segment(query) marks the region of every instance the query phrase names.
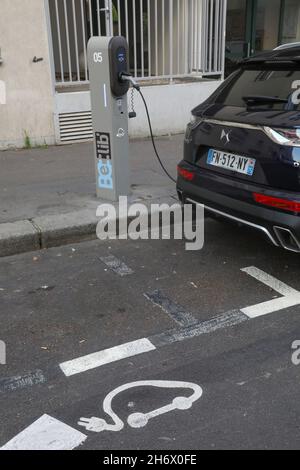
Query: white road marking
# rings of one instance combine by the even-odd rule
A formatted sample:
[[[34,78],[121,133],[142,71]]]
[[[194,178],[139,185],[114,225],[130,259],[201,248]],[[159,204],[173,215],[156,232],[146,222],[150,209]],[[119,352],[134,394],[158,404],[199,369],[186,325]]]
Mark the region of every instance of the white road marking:
[[[299,294],[298,291],[279,280],[272,276],[257,268],[252,266],[252,267],[243,268],[241,271],[246,273],[252,277],[268,286],[277,292],[284,296]]]
[[[124,427],[124,423],[112,409],[112,401],[116,396],[126,390],[138,387],[178,388],[182,389],[186,388],[194,391],[189,397],[179,396],[172,401],[172,403],[144,414],[145,413],[134,413],[128,416],[127,421],[132,428],[140,428],[146,426],[151,418],[153,418],[174,410],[187,410],[191,408],[194,402],[198,400],[202,395],[203,392],[201,387],[196,384],[187,382],[171,381],[156,381],[148,380],[129,383],[121,386],[115,389],[107,395],[103,402],[103,409],[113,423],[107,423],[104,419],[95,417],[89,418],[80,418],[79,425],[85,428],[89,431],[99,433],[105,431],[109,431],[116,432],[121,431]]]
[[[241,270],[259,281],[263,283],[282,295],[282,297],[248,307],[241,309],[241,312],[248,316],[250,318],[255,318],[279,311],[287,308],[295,306],[300,304],[300,292],[296,290],[270,275],[259,269],[254,267],[249,267]]]
[[[207,321],[155,335],[149,339],[145,338],[91,354],[60,364],[60,368],[67,377],[107,364],[147,352],[152,351],[157,347],[208,333],[244,322],[250,318],[254,318],[297,305],[300,305],[300,292],[261,270],[255,267],[248,267],[241,270],[279,293],[282,297],[239,310],[231,311]],[[184,382],[156,381],[142,381],[126,384],[117,388],[108,394],[103,403],[103,410],[112,418],[113,424],[109,424],[102,418],[81,418],[78,424],[93,432],[112,431],[119,431],[124,428],[124,423],[113,411],[111,405],[113,398],[119,393],[130,388],[141,386],[148,386],[172,388],[192,388],[194,392],[190,397],[177,397],[170,404],[146,413],[134,413],[129,415],[127,419],[128,425],[134,428],[140,428],[146,426],[149,420],[173,410],[186,410],[191,408],[192,404],[202,396],[202,389],[198,385]],[[50,416],[45,414],[3,446],[0,450],[70,450],[76,448],[87,439],[86,435]],[[45,378],[40,370],[35,373],[20,377],[0,381],[0,392],[3,391],[44,382]]]
[[[81,357],[60,364],[60,368],[66,376],[70,376],[81,373],[94,368],[117,361],[137,355],[147,352],[155,350],[156,348],[149,339],[143,338],[136,341],[127,343],[108,349],[104,350]]]
[[[87,439],[86,435],[54,418],[46,414],[40,418],[12,439],[0,449],[3,450],[71,450],[77,447]]]
[[[0,365],[6,365],[6,343],[2,340],[0,340]]]
[[[298,295],[290,296],[283,297],[252,306],[240,310],[251,319],[256,318],[262,316],[282,310],[288,308],[295,306],[300,304],[300,292]]]

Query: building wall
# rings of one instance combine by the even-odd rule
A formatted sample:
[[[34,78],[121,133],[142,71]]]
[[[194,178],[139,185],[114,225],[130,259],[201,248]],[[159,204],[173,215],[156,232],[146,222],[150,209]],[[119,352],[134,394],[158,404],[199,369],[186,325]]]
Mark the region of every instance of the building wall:
[[[12,147],[22,147],[26,145],[26,136],[29,137],[31,145],[54,144],[59,142],[59,135],[58,118],[60,113],[81,112],[90,111],[90,92],[62,93],[55,92],[50,59],[48,35],[48,20],[45,8],[45,0],[0,0],[1,5],[0,16],[0,46],[3,63],[0,67],[0,149]],[[155,134],[160,135],[184,131],[191,109],[205,99],[213,92],[220,81],[201,81],[178,84],[151,86],[144,86],[143,90],[149,106]],[[135,103],[138,118],[130,121],[130,137],[141,137],[149,135],[149,131],[145,113],[140,99],[136,94]],[[4,82],[7,91],[6,104],[2,104],[3,95],[2,90]],[[43,62],[33,63],[33,56],[43,57]],[[128,97],[130,106],[130,94]]]
[[[207,99],[216,89],[221,84],[221,80],[202,80],[200,81],[168,84],[168,85],[143,86],[142,90],[148,106],[152,123],[154,134],[158,136],[184,132],[190,117],[191,110],[199,104]],[[56,110],[58,114],[73,113],[89,113],[91,109],[90,92],[87,91],[83,92],[56,93]],[[134,94],[134,107],[138,117],[129,121],[129,134],[131,138],[149,137],[149,128],[144,106],[140,97],[135,91]],[[128,107],[131,111],[131,90],[128,94]],[[90,129],[89,132],[92,137],[91,120],[89,124]]]
[[[47,31],[47,26],[44,0],[1,0],[0,11],[0,46],[3,62],[0,66],[0,81],[5,82],[6,88],[6,105],[0,104],[0,148],[6,148],[10,146],[24,147],[24,135],[28,135],[33,145],[46,143],[51,144],[55,142],[53,113],[54,103]],[[43,57],[43,62],[33,63],[33,56]]]
[[[212,94],[221,83],[221,80],[205,80],[198,82],[143,87],[142,90],[148,106],[155,135],[164,135],[184,132],[191,115],[191,110],[204,101]],[[134,97],[135,108],[137,115],[137,119],[131,119],[129,123],[129,129],[130,137],[142,137],[149,136],[149,128],[144,106],[139,96],[135,93]],[[130,105],[130,92],[129,94],[129,107]]]

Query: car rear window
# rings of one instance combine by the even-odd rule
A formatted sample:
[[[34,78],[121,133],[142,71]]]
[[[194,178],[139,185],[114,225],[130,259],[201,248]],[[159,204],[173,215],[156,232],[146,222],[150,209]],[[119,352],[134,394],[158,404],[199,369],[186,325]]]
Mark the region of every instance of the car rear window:
[[[262,96],[275,97],[281,99],[288,100],[288,103],[273,103],[255,104],[255,107],[274,110],[300,110],[299,104],[293,104],[292,98],[295,97],[295,82],[298,81],[299,92],[296,94],[300,100],[300,70],[276,70],[264,69],[266,70],[241,69],[234,79],[223,90],[216,100],[216,102],[229,106],[247,108],[243,97],[248,96]]]

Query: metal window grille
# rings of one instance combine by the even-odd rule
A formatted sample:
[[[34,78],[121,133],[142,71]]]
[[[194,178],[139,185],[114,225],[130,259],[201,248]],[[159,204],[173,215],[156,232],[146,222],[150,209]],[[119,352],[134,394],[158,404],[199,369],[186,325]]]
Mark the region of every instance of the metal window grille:
[[[183,77],[199,77],[215,75],[223,75],[224,67],[226,15],[227,0],[48,0],[49,6],[56,86],[77,85],[88,84],[87,50],[86,48],[89,37],[97,35],[123,35],[128,39],[130,50],[130,69],[135,78],[143,80],[172,79]]]

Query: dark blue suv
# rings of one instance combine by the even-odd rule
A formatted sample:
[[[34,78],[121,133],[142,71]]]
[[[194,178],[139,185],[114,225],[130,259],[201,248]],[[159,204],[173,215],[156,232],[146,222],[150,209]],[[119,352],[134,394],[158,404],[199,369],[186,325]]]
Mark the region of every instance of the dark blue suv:
[[[210,98],[192,111],[192,120],[186,128],[184,158],[178,166],[177,192],[182,202],[195,204],[200,203],[211,213],[251,227],[260,231],[275,245],[296,252],[300,251],[300,44],[294,44],[249,58],[240,63],[238,68],[215,92]]]

